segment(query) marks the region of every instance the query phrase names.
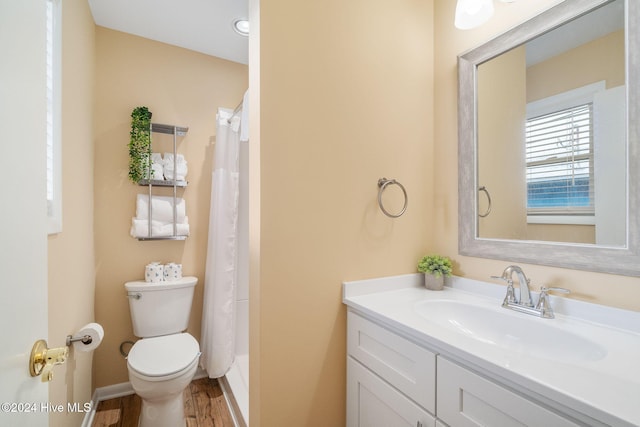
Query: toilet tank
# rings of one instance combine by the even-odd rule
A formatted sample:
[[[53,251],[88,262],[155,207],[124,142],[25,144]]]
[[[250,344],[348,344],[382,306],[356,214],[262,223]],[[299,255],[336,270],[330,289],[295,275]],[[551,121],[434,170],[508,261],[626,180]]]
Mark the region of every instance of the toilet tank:
[[[150,283],[142,281],[126,282],[125,286],[129,301],[130,311],[134,334],[138,337],[144,338],[179,333],[187,329],[195,286],[197,282],[197,277],[184,277],[178,280],[156,283]]]

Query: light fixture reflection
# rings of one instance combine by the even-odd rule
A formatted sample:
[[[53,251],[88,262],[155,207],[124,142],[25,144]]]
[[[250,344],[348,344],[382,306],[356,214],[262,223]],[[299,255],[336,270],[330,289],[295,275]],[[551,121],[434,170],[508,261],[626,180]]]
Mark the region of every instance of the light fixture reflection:
[[[477,27],[488,21],[493,14],[494,11],[493,0],[458,0],[456,7],[455,21],[454,23],[456,28],[465,30]]]

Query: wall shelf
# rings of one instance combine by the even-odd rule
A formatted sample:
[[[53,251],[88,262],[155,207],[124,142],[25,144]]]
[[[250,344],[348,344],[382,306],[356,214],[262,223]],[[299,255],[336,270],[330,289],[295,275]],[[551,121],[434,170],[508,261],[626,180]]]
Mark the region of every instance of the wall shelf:
[[[178,180],[177,181],[171,180],[157,180],[143,179],[137,182],[141,186],[148,186],[171,187],[175,186],[180,188],[184,188],[188,186],[188,181]]]
[[[185,136],[188,131],[189,127],[184,127],[164,124],[152,123],[151,126],[151,131],[153,132],[173,135],[180,136]]]
[[[137,237],[137,240],[142,241],[148,241],[169,240],[182,241],[186,240],[187,236],[181,235],[178,235],[174,236],[170,236],[150,237]]]
[[[187,235],[177,235],[177,188],[187,188],[188,182],[184,180],[157,180],[148,178],[137,181],[139,185],[148,187],[148,195],[149,205],[148,210],[149,216],[148,220],[149,224],[148,231],[148,236],[139,236],[135,238],[140,241],[147,241],[168,240],[181,241],[186,240]],[[152,205],[153,187],[168,187],[173,188],[173,234],[169,236],[153,236],[152,229],[152,220],[153,216]],[[150,127],[151,133],[159,133],[173,135],[173,144],[174,174],[177,172],[177,137],[184,137],[188,131],[189,127],[178,126],[165,124],[151,123]]]

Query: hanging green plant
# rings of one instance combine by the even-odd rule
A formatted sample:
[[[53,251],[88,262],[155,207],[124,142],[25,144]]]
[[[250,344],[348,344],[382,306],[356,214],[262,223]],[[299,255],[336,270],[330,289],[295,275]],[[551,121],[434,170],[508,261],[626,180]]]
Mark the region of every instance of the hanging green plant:
[[[131,115],[131,127],[129,147],[129,177],[132,182],[137,183],[148,176],[150,166],[151,148],[151,119],[152,113],[144,106],[134,108]]]

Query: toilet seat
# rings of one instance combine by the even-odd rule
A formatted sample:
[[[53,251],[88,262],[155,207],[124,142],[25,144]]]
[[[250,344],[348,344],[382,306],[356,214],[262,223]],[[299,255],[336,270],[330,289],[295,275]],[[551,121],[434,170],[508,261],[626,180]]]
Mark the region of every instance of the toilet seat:
[[[180,372],[191,366],[200,355],[199,345],[196,339],[188,333],[175,334],[142,339],[136,342],[129,352],[127,359],[129,368],[139,374],[152,380],[156,378],[157,380],[166,379],[166,377]]]

